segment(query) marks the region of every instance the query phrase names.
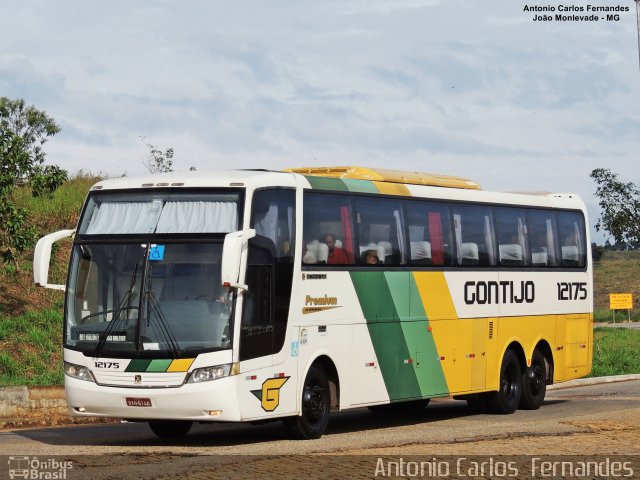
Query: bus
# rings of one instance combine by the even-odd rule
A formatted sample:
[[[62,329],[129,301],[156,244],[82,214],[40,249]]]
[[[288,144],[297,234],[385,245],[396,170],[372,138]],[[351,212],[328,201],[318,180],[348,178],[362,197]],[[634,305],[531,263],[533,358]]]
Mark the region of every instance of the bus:
[[[466,401],[473,411],[510,414],[519,409],[538,409],[543,403],[547,385],[587,375],[591,371],[593,311],[591,254],[585,204],[575,195],[562,193],[498,193],[484,191],[473,181],[458,177],[358,167],[294,168],[286,171],[246,170],[205,173],[174,173],[100,181],[90,189],[76,228],[47,235],[38,241],[34,258],[34,283],[67,291],[64,310],[64,380],[69,411],[74,416],[102,416],[147,422],[157,436],[185,436],[194,422],[254,422],[281,420],[292,438],[317,439],[326,431],[331,411],[368,407],[373,411],[424,408],[432,397],[451,397]],[[52,243],[67,237],[74,238],[66,286],[47,283]]]

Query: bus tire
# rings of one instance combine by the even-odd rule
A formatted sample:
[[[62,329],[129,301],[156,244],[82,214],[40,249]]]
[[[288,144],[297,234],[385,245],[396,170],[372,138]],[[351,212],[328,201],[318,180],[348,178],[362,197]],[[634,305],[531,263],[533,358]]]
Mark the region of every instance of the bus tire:
[[[513,350],[507,350],[502,360],[500,372],[500,382],[498,391],[489,393],[487,399],[488,406],[491,412],[499,414],[511,414],[515,412],[519,405],[522,392],[522,374],[519,361],[516,354]]]
[[[542,353],[537,348],[532,355],[531,366],[525,369],[522,375],[522,394],[519,407],[522,409],[531,410],[539,409],[543,402],[546,394],[547,375],[547,371],[545,359]]]
[[[158,437],[165,438],[180,438],[186,436],[192,426],[193,422],[189,421],[149,421],[148,423],[150,428]]]
[[[301,416],[284,418],[284,425],[286,430],[291,437],[297,439],[316,439],[321,437],[325,431],[329,422],[331,397],[329,384],[326,373],[319,365],[313,365],[310,369],[305,380],[302,393]]]

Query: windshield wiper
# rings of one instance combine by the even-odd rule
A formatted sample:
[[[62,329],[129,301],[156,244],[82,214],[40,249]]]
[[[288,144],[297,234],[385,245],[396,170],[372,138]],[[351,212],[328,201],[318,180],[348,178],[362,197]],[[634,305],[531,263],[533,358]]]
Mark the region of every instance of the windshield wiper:
[[[147,325],[149,325],[151,319],[153,318],[157,319],[157,329],[154,328],[155,331],[160,333],[170,348],[174,358],[178,358],[180,353],[180,348],[175,336],[164,315],[153,292],[150,289],[144,292],[144,297],[146,301],[147,311]]]
[[[152,289],[152,276],[148,270],[147,272],[143,297],[146,302],[146,310],[145,314],[148,327],[153,317],[157,320],[157,329],[153,324],[153,329],[163,337],[171,350],[174,358],[178,358],[180,353],[180,349],[175,336],[165,317]]]
[[[137,277],[138,264],[136,264],[134,270],[131,280],[129,289],[128,289],[119,305],[115,310],[115,314],[107,327],[101,336],[98,344],[95,349],[94,356],[97,357],[101,354],[106,344],[108,337],[112,333],[122,317],[122,312],[126,310],[127,312],[132,309],[131,305],[131,300]]]

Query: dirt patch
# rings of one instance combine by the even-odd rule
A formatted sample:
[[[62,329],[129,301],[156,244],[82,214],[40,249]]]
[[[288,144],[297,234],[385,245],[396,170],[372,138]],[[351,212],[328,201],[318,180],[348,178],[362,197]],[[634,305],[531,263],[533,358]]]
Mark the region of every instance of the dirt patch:
[[[63,299],[63,292],[36,287],[33,281],[33,277],[31,272],[10,272],[2,271],[0,274],[0,313],[5,315],[16,316],[26,313],[27,311],[40,310],[51,307]]]
[[[621,431],[592,431],[585,433],[578,433],[558,435],[529,435],[520,437],[514,436],[500,439],[468,441],[445,444],[423,444],[344,451],[339,453],[353,455],[497,455],[522,455],[523,453],[539,455],[640,455],[640,431],[628,428]]]
[[[633,430],[637,427],[631,425],[619,422],[609,421],[570,421],[566,422],[562,422],[579,428],[583,428],[594,432],[605,431],[612,431]]]
[[[66,413],[66,408],[64,413],[50,412],[46,417],[30,418],[27,416],[19,418],[7,419],[0,420],[0,430],[4,429],[9,430],[31,428],[37,428],[76,425],[93,424],[101,424],[118,423],[120,420],[110,418],[94,417],[69,417]]]
[[[499,438],[493,437],[475,438],[445,443],[425,443],[376,448],[347,450],[339,453],[351,455],[516,455],[640,455],[640,412],[636,409],[627,412],[617,414],[621,417],[614,421],[604,420],[582,420],[559,422],[582,430],[577,432],[568,432],[557,434],[535,434],[527,433],[506,435]]]

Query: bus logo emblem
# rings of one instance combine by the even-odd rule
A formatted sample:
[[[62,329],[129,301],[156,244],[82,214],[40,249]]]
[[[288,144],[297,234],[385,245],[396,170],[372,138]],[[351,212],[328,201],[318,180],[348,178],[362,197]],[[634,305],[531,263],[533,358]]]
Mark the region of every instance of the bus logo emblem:
[[[262,385],[262,390],[252,390],[251,393],[261,401],[261,405],[264,411],[268,412],[272,412],[279,406],[280,390],[290,377],[279,377],[267,379]]]
[[[141,375],[135,375],[134,378],[134,383],[136,384],[140,384],[142,383],[142,379]]]

